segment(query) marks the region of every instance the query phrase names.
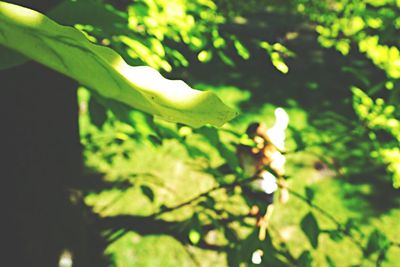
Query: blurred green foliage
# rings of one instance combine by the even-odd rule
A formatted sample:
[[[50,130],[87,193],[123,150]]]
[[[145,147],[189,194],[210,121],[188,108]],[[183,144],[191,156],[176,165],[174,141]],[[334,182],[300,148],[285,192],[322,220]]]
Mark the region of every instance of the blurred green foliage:
[[[253,266],[260,258],[263,266],[397,266],[400,260],[399,215],[400,157],[399,77],[400,73],[398,1],[325,1],[303,0],[268,1],[186,1],[182,0],[166,1],[76,1],[95,4],[105,12],[114,16],[106,28],[99,22],[77,21],[76,27],[86,33],[92,41],[115,48],[131,64],[145,64],[165,72],[170,77],[182,77],[200,89],[210,89],[241,114],[221,128],[204,127],[197,129],[161,120],[112,102],[106,103],[81,86],[79,92],[81,139],[85,149],[85,159],[88,173],[101,173],[95,187],[86,189],[85,201],[101,219],[111,222],[99,232],[110,242],[105,251],[114,266]],[[248,215],[255,200],[244,192],[246,180],[235,153],[239,144],[253,145],[245,133],[248,125],[256,121],[272,126],[274,121],[274,109],[279,106],[284,107],[291,119],[286,134],[286,178],[289,200],[281,202],[282,188],[274,195],[274,208],[265,240],[260,240],[256,217]]]

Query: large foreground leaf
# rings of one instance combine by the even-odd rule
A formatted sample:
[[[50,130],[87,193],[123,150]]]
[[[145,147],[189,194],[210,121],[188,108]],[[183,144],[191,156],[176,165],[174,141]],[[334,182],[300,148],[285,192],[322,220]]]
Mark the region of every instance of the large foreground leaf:
[[[73,28],[60,25],[38,12],[19,6],[0,1],[0,44],[17,51],[26,56],[68,76],[97,91],[101,96],[122,102],[132,107],[161,117],[170,121],[184,123],[196,127],[209,123],[218,127],[235,116],[235,112],[228,107],[212,92],[204,92],[192,89],[182,81],[174,81],[163,78],[157,71],[149,67],[133,67],[128,65],[116,52],[111,49],[90,43],[81,32]]]

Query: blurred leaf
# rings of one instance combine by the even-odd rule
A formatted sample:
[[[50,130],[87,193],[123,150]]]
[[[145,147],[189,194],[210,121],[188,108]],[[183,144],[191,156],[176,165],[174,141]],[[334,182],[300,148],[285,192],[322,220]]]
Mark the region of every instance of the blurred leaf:
[[[351,234],[351,231],[354,230],[359,231],[359,229],[354,220],[352,219],[348,219],[345,225],[345,227],[344,231],[349,234]]]
[[[303,135],[302,132],[293,127],[289,125],[288,128],[291,132],[291,136],[294,140],[296,145],[296,150],[300,151],[305,150],[306,146],[306,144],[303,139]]]
[[[269,53],[272,52],[272,45],[271,45],[267,42],[265,41],[263,41],[259,43],[259,46],[264,49]]]
[[[199,243],[201,239],[201,234],[198,230],[194,229],[191,229],[189,233],[189,237],[188,235],[190,242],[191,240],[191,243],[195,245]]]
[[[174,58],[179,61],[180,65],[185,66],[183,67],[187,67],[189,64],[188,60],[184,57],[184,55],[178,51],[176,50],[172,50],[171,53]]]
[[[308,201],[311,202],[313,201],[315,193],[313,189],[307,186],[306,188],[305,186],[305,193]]]
[[[320,231],[317,221],[314,216],[310,211],[302,220],[301,223],[301,228],[307,237],[311,244],[314,249],[318,247],[318,238]]]
[[[260,241],[261,243],[261,249],[262,249],[264,253],[262,259],[262,266],[287,267],[292,265],[284,261],[285,257],[287,257],[286,253],[281,251],[280,250],[274,247],[272,238],[269,232],[268,231],[266,237],[264,241]]]
[[[150,42],[152,46],[152,50],[158,54],[159,56],[163,57],[165,56],[165,52],[164,47],[161,42],[158,39],[152,38],[151,37]]]
[[[205,63],[211,60],[212,58],[212,51],[205,50],[201,51],[198,55],[198,60],[201,62]]]
[[[212,146],[216,147],[218,146],[220,142],[218,133],[217,129],[211,127],[205,126],[196,130],[196,132],[202,135],[207,138],[207,139],[210,143]]]
[[[272,52],[274,53],[271,53],[272,64],[281,72],[285,74],[288,73],[289,69],[285,62],[282,59],[277,52]]]
[[[131,67],[112,49],[95,45],[89,42],[81,32],[75,29],[59,25],[38,12],[22,7],[0,1],[0,44],[4,45],[19,52],[92,88],[105,98],[110,98],[135,108],[161,117],[169,121],[185,123],[194,127],[198,127],[208,123],[213,125],[220,126],[235,116],[236,112],[228,107],[212,92],[202,92],[191,88],[182,81],[174,81],[165,79],[154,69],[147,67]]]
[[[332,240],[337,242],[342,240],[343,238],[343,236],[341,232],[336,230],[330,230],[332,231],[328,231],[329,236]]]
[[[149,187],[145,185],[141,185],[140,188],[143,194],[147,197],[148,197],[151,202],[155,201],[154,200],[154,196],[155,198],[153,190]]]
[[[220,155],[224,158],[231,169],[233,171],[239,165],[238,160],[236,155],[235,152],[228,148],[228,146],[222,142],[221,141],[220,139],[218,130],[215,128],[204,126],[206,127],[199,128],[196,132],[202,135],[207,138],[207,139],[213,147],[217,148]]]
[[[99,103],[97,99],[95,97],[91,97],[89,101],[89,111],[91,122],[99,128],[101,128],[107,119],[107,111],[105,107]]]
[[[304,251],[300,256],[298,259],[298,267],[308,267],[312,266],[312,264],[313,260],[310,252],[308,251]]]
[[[129,113],[129,117],[132,123],[132,126],[134,126],[135,130],[144,136],[156,136],[155,125],[152,119],[148,114],[140,112],[141,111],[132,111],[130,112]]]
[[[250,58],[250,54],[248,50],[236,37],[232,37],[233,41],[233,43],[238,53],[242,58],[246,60]]]
[[[233,60],[231,58],[221,51],[218,51],[218,54],[221,60],[227,65],[233,67],[235,66],[235,64]]]
[[[165,139],[173,139],[182,140],[182,138],[179,134],[176,124],[161,120],[155,119],[155,130],[159,136]]]
[[[127,124],[134,127],[136,132],[142,136],[148,138],[154,144],[158,144],[159,142],[152,117],[145,113],[139,111],[133,110],[128,106],[124,104],[111,99],[105,98],[96,93],[96,91],[90,90],[92,96],[90,99],[94,98],[96,102],[100,103],[102,107],[107,107],[114,114],[118,120]]]
[[[219,152],[221,155],[226,161],[230,168],[230,170],[231,172],[237,170],[235,169],[239,166],[239,162],[236,154],[234,150],[229,149],[228,146],[222,143],[221,142],[218,148],[219,148]]]
[[[338,51],[342,53],[342,55],[347,55],[349,53],[350,49],[350,44],[348,40],[341,40],[337,42],[335,46]]]
[[[336,265],[332,259],[327,255],[326,256],[326,261],[329,267],[336,267]]]
[[[390,243],[386,236],[383,233],[378,230],[374,230],[370,235],[368,240],[367,247],[365,251],[365,256],[369,256],[374,253],[379,251],[383,251],[387,250],[390,245]]]

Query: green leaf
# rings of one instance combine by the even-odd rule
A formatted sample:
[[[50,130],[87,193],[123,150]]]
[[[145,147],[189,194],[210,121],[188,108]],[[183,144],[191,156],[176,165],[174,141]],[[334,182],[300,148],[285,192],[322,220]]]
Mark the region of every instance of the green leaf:
[[[232,171],[236,170],[236,169],[239,165],[238,159],[236,154],[234,150],[229,148],[226,144],[222,143],[220,143],[218,147],[219,151],[219,152],[221,155],[226,161]]]
[[[336,265],[332,259],[327,255],[325,256],[328,267],[335,267]]]
[[[155,201],[154,200],[154,195],[153,190],[149,187],[145,185],[141,185],[140,188],[143,194],[147,197],[148,197],[151,202]]]
[[[219,51],[218,54],[221,60],[227,65],[231,67],[234,67],[235,65],[234,61],[231,58],[221,51]]]
[[[308,202],[312,202],[314,198],[315,193],[313,189],[309,187],[305,187],[305,192]]]
[[[212,51],[204,50],[202,50],[198,55],[198,59],[199,61],[204,63],[210,61],[212,58]]]
[[[368,240],[367,247],[365,251],[365,256],[369,257],[368,256],[378,251],[383,251],[387,250],[390,245],[390,243],[387,238],[383,233],[378,230],[374,230],[370,235]]]
[[[199,128],[196,132],[203,135],[209,141],[212,146],[217,147],[220,143],[218,132],[215,128],[207,127],[201,127],[203,128]]]
[[[304,251],[300,256],[298,259],[298,265],[296,266],[303,267],[307,267],[312,266],[312,257],[310,252],[308,251]]]
[[[332,231],[328,231],[329,237],[334,241],[338,242],[342,240],[343,238],[343,236],[341,232],[337,230],[330,230]]]
[[[99,128],[101,128],[107,119],[107,110],[103,107],[105,106],[101,105],[95,97],[91,97],[89,101],[89,111],[91,122]]]
[[[318,244],[318,238],[320,230],[319,229],[318,223],[314,216],[310,211],[302,220],[301,223],[301,228],[306,235],[313,248],[317,248]]]
[[[250,58],[250,54],[248,50],[237,38],[233,37],[232,36],[233,42],[233,43],[238,53],[242,58],[246,60]]]
[[[93,44],[88,41],[83,33],[71,27],[62,26],[51,20],[42,14],[26,8],[0,1],[0,44],[16,51],[36,61],[68,76],[91,88],[103,97],[113,99],[129,106],[160,117],[168,121],[184,123],[194,127],[199,127],[206,124],[211,124],[215,126],[220,126],[238,114],[228,107],[212,92],[202,92],[191,88],[182,81],[174,81],[163,78],[156,70],[149,67],[131,67],[112,49]]]
[[[0,66],[0,70],[11,68],[22,64],[29,60],[28,59],[19,53],[2,46],[0,46],[0,59],[1,57]]]
[[[277,52],[273,52],[272,54],[271,52],[272,63],[276,68],[277,69],[281,72],[285,74],[288,73],[289,69],[285,62],[279,57],[274,55],[278,55],[278,53]]]
[[[352,219],[348,219],[348,220],[345,225],[344,230],[347,234],[351,234],[351,231],[357,231],[361,233],[359,228],[357,226],[354,220]]]
[[[189,233],[189,237],[188,235],[190,242],[191,240],[191,243],[195,245],[199,243],[201,239],[201,234],[198,230],[194,229],[191,229]]]
[[[235,170],[235,169],[238,165],[238,160],[236,155],[234,151],[230,150],[228,146],[222,142],[218,133],[217,129],[210,127],[201,127],[203,128],[199,128],[196,132],[203,135],[209,142],[212,146],[217,148],[220,154],[226,161],[229,166],[230,166],[231,170]]]

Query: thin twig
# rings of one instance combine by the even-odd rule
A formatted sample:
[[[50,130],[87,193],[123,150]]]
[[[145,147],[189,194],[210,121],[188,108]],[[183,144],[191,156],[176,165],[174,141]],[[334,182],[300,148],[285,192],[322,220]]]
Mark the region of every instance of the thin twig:
[[[207,197],[212,193],[216,191],[224,189],[226,190],[234,188],[236,186],[240,186],[260,178],[257,176],[253,176],[253,177],[231,183],[226,184],[222,184],[215,186],[204,192],[190,199],[175,206],[164,208],[150,216],[157,217],[165,213],[173,211],[192,204],[200,199],[204,197]]]
[[[307,198],[305,197],[301,194],[293,190],[286,187],[285,187],[289,192],[291,194],[306,203],[312,208],[316,210],[331,221],[337,226],[337,230],[349,238],[352,242],[354,244],[362,251],[365,251],[365,249],[360,241],[356,240],[349,232],[345,230],[345,228],[342,223],[338,221],[335,217],[326,211],[324,209],[313,203]],[[278,186],[282,188],[283,187],[282,185],[278,183]]]

